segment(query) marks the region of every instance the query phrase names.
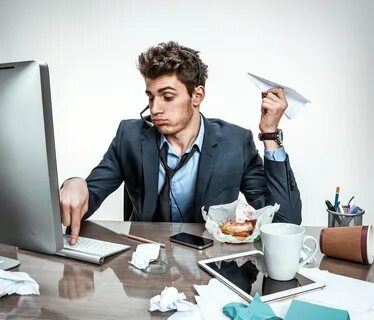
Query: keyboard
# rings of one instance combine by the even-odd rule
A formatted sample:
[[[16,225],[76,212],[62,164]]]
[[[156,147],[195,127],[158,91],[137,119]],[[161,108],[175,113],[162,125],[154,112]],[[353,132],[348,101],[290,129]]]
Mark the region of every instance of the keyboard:
[[[56,254],[62,256],[80,260],[101,265],[104,261],[104,258],[129,249],[131,246],[111,242],[93,239],[91,238],[79,237],[77,242],[73,245],[70,244],[70,235],[63,235],[64,244],[64,248]]]

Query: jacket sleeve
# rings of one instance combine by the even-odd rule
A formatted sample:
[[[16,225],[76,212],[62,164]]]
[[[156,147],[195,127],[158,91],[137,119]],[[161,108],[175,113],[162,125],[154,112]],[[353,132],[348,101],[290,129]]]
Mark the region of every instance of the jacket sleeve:
[[[249,204],[255,208],[260,208],[267,205],[273,205],[276,203],[280,204],[280,208],[273,218],[273,222],[285,222],[297,224],[301,224],[301,203],[300,194],[290,165],[288,155],[285,161],[273,161],[265,158],[264,164],[254,145],[252,133],[248,130],[245,149],[246,159],[246,163],[240,189]]]

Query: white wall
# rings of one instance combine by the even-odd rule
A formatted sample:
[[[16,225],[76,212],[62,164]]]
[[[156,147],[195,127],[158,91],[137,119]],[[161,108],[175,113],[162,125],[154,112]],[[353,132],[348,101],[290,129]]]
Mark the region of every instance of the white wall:
[[[260,110],[260,93],[246,77],[248,71],[295,88],[313,102],[294,120],[283,119],[280,126],[285,130],[285,144],[303,198],[303,225],[326,225],[325,199],[333,200],[335,187],[340,184],[342,201],[346,201],[354,194],[358,204],[367,210],[364,222],[374,224],[374,203],[371,198],[374,177],[371,162],[374,146],[370,125],[373,120],[374,108],[370,87],[374,81],[374,42],[372,34],[374,1],[342,1],[338,0],[298,1],[196,1],[58,0],[0,0],[0,62],[36,59],[48,61],[50,69],[59,178],[60,182],[71,176],[86,176],[100,160],[114,135],[120,119],[136,117],[147,101],[144,91],[144,83],[135,66],[138,54],[149,46],[162,41],[174,40],[201,51],[202,58],[210,66],[206,100],[202,106],[202,112],[209,117],[218,117],[251,129],[257,134]],[[122,188],[106,200],[94,218],[120,220],[122,216]],[[262,144],[256,143],[262,154]]]

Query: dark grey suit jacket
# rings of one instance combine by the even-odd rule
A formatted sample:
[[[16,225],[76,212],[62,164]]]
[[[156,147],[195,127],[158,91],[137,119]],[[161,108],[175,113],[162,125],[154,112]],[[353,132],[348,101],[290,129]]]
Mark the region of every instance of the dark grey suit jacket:
[[[247,202],[255,208],[259,208],[269,204],[280,203],[280,209],[276,214],[273,221],[301,224],[301,205],[300,194],[291,169],[288,158],[283,162],[272,161],[265,159],[264,164],[256,149],[251,131],[218,119],[208,119],[204,118],[205,134],[199,162],[196,190],[191,211],[183,215],[185,222],[203,222],[201,207],[233,202],[237,199],[240,191],[245,195]],[[85,218],[89,217],[101,204],[106,197],[120,186],[123,181],[125,184],[125,205],[124,220],[155,221],[158,192],[159,158],[159,150],[158,145],[160,137],[156,127],[149,127],[143,120],[123,120],[120,124],[115,137],[99,165],[94,169],[86,179],[89,191],[89,208]]]

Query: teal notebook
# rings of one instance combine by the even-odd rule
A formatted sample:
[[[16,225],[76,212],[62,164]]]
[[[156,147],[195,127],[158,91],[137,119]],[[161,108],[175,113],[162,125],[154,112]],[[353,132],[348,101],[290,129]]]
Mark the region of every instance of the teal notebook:
[[[296,300],[293,300],[288,311],[284,320],[317,320],[315,319],[322,320],[350,320],[349,314],[347,311],[333,308],[314,304]]]

